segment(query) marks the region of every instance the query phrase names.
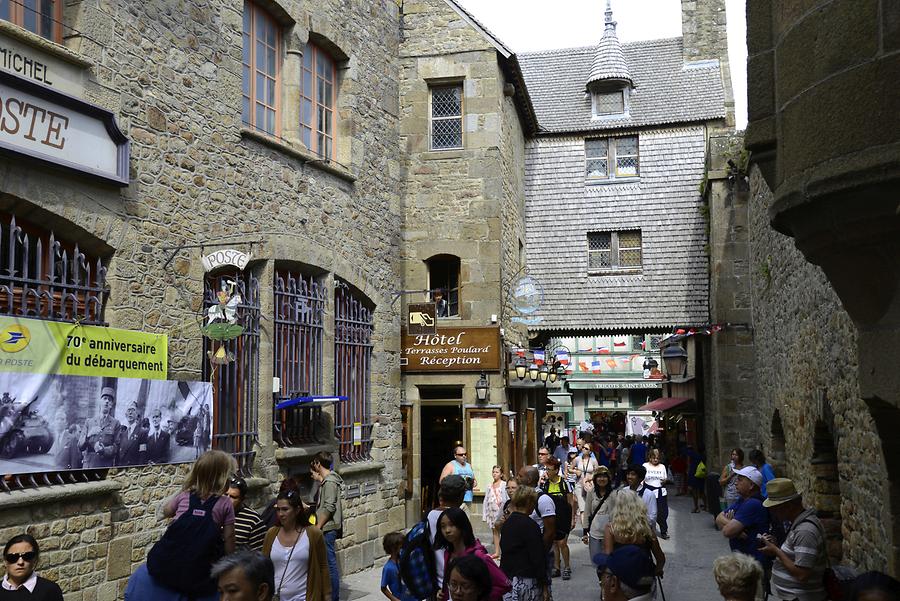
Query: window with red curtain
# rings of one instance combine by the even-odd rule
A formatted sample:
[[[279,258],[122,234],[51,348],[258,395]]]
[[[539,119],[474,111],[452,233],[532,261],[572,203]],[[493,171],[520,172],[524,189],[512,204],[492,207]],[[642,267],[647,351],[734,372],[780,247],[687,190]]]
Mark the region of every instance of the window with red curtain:
[[[335,122],[334,117],[336,73],[335,63],[332,57],[316,45],[307,43],[304,49],[301,82],[301,138],[306,147],[321,157],[328,159],[333,158],[334,146],[334,132]]]
[[[281,34],[279,25],[269,13],[252,2],[245,0],[243,16],[243,92],[242,120],[244,124],[262,132],[274,135],[280,135],[279,110],[280,100]]]
[[[62,43],[62,12],[63,4],[62,0],[0,0],[0,19],[11,22],[53,42]]]

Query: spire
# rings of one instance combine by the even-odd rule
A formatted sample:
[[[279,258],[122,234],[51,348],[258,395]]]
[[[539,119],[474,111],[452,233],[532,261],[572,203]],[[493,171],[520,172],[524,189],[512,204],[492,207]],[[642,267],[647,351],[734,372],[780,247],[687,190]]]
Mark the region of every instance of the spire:
[[[621,44],[617,38],[616,29],[616,23],[613,19],[611,0],[607,0],[605,15],[605,26],[603,35],[597,49],[590,75],[585,85],[590,89],[599,84],[606,82],[632,86],[633,82],[624,55]]]

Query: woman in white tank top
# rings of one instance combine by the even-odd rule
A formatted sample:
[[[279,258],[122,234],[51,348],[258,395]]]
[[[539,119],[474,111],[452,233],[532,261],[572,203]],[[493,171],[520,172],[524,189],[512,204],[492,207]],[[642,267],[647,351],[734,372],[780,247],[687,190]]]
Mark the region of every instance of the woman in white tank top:
[[[660,453],[658,449],[652,449],[648,454],[648,461],[642,465],[646,470],[646,475],[644,479],[644,484],[647,489],[652,491],[657,500],[657,524],[659,528],[659,537],[665,539],[669,538],[667,519],[668,515],[667,494],[665,483],[668,479],[666,466],[660,462]]]

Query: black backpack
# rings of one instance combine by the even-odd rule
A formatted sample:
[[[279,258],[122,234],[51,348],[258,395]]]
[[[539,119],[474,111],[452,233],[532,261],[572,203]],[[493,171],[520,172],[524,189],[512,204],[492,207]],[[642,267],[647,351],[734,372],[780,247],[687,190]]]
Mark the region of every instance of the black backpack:
[[[220,497],[213,495],[204,504],[197,495],[190,493],[190,507],[167,528],[161,539],[152,547],[147,558],[147,570],[158,583],[190,597],[210,595],[217,591],[217,585],[210,575],[212,565],[224,555],[224,544],[220,527],[214,522],[211,511]]]
[[[566,537],[571,530],[572,509],[567,500],[568,494],[572,494],[567,491],[561,494],[551,493],[546,490],[542,490],[542,494],[550,496],[554,503],[555,508],[556,538],[558,541]],[[561,488],[566,486],[562,479],[560,482]],[[549,487],[548,483],[545,488]]]
[[[404,543],[399,556],[400,575],[410,594],[417,599],[429,599],[438,593],[436,577],[435,554],[431,544],[430,526],[427,517],[412,527],[406,535]]]

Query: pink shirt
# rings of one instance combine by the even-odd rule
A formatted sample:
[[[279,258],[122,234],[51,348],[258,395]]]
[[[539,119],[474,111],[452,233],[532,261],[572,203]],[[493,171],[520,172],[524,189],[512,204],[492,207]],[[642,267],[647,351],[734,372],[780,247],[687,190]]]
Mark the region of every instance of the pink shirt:
[[[234,524],[235,520],[234,508],[231,499],[226,495],[221,495],[215,504],[212,511],[212,517],[215,523],[221,527],[225,525]],[[176,496],[172,502],[175,508],[175,519],[179,518],[190,506],[190,491],[183,491]]]

